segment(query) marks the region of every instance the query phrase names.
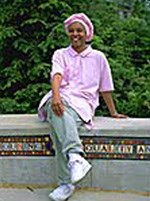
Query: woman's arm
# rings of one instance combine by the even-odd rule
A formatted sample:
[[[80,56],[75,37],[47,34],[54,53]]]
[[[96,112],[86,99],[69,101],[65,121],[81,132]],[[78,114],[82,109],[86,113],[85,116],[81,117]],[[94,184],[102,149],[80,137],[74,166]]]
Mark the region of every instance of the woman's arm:
[[[62,79],[62,75],[60,73],[56,73],[53,77],[52,82],[52,109],[54,113],[58,116],[62,116],[64,111],[64,107],[63,103],[61,99],[60,92],[59,93],[60,86]]]
[[[101,92],[101,94],[107,106],[112,117],[117,118],[126,118],[127,116],[128,115],[120,114],[116,111],[116,110],[114,102],[112,96],[111,92],[107,91],[109,92]]]

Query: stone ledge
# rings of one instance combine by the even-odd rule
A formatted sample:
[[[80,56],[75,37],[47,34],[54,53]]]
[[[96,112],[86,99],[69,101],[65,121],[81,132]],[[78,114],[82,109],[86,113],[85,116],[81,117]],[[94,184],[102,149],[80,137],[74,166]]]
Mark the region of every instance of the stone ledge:
[[[116,119],[108,117],[96,117],[94,122],[94,126],[92,130],[88,131],[87,129],[83,128],[80,129],[80,136],[88,159],[108,159],[137,160],[150,160],[150,119],[134,119],[130,118],[126,119]],[[38,118],[38,116],[33,114],[34,115],[0,115],[0,156],[4,157],[5,156],[54,156],[54,151],[53,147],[52,142],[49,135],[50,131],[50,125],[46,122],[41,122]]]
[[[105,132],[107,135],[107,132],[111,133],[115,133],[117,135],[118,131],[121,135],[126,135],[130,136],[130,132],[135,133],[140,136],[146,137],[150,137],[150,118],[137,118],[117,119],[109,117],[95,117],[94,122],[94,126],[91,132],[86,132],[86,135],[92,133],[98,135]],[[13,133],[20,134],[20,132],[25,132],[23,133],[27,134],[32,132],[33,134],[38,132],[39,133],[45,133],[49,132],[50,128],[49,124],[46,122],[41,122],[36,114],[21,114],[15,115],[0,115],[0,134],[8,134],[8,132]],[[84,136],[84,130],[80,133],[82,136],[82,132]]]
[[[93,168],[91,173],[80,183],[81,186],[94,187],[98,187],[110,190],[134,190],[142,192],[150,192],[150,119],[135,118],[121,119],[115,119],[108,117],[96,117],[94,121],[94,128],[88,132],[82,128],[80,134],[80,135],[84,145],[88,160],[92,163]],[[57,174],[56,172],[57,168],[53,155],[54,155],[49,148],[52,148],[51,142],[49,137],[50,127],[47,122],[40,122],[36,114],[31,115],[0,115],[0,184],[39,184],[43,185],[47,184],[54,185],[57,183]],[[47,146],[49,143],[51,146]]]

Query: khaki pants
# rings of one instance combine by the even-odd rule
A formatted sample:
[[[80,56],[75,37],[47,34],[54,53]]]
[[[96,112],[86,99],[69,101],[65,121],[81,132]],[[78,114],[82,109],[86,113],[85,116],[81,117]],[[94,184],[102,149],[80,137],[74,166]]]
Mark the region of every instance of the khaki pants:
[[[64,103],[65,110],[63,116],[61,117],[56,116],[53,112],[51,108],[51,101],[52,100],[48,101],[45,107],[45,108],[47,112],[47,121],[50,123],[51,127],[51,136],[53,143],[55,147],[57,161],[58,173],[58,180],[59,184],[66,183],[71,183],[70,176],[70,172],[68,166],[68,153],[84,153],[83,150],[79,135],[78,129],[83,123],[81,119],[78,115],[67,103],[68,102],[63,101]]]

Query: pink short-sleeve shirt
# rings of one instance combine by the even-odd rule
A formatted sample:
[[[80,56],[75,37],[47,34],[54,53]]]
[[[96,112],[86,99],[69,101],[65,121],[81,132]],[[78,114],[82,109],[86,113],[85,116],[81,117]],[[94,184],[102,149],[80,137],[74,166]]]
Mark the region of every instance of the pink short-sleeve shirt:
[[[84,51],[79,54],[70,46],[69,47],[56,50],[52,58],[52,65],[51,78],[57,73],[62,74],[63,78],[60,88],[60,93],[62,98],[66,100],[71,107],[75,110],[84,121],[92,123],[92,118],[95,114],[95,110],[99,104],[99,93],[101,92],[114,90],[111,72],[108,62],[104,54],[100,51],[93,49],[89,45]],[[46,114],[43,108],[44,105],[47,101],[52,95],[51,91],[45,95],[41,101],[38,109],[39,111],[39,116],[42,120],[46,120]]]

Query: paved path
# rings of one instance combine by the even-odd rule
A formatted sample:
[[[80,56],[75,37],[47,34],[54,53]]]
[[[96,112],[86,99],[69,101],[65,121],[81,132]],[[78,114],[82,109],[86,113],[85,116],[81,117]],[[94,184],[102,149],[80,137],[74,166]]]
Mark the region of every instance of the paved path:
[[[89,189],[76,189],[76,191],[74,194],[68,201],[150,201],[150,194],[148,195],[143,195],[139,193],[135,193],[123,192],[125,193],[117,192],[104,191]],[[49,192],[53,189],[47,188],[34,188],[28,187],[26,188],[21,189],[13,188],[0,188],[0,201],[46,201],[51,201],[48,197]]]

